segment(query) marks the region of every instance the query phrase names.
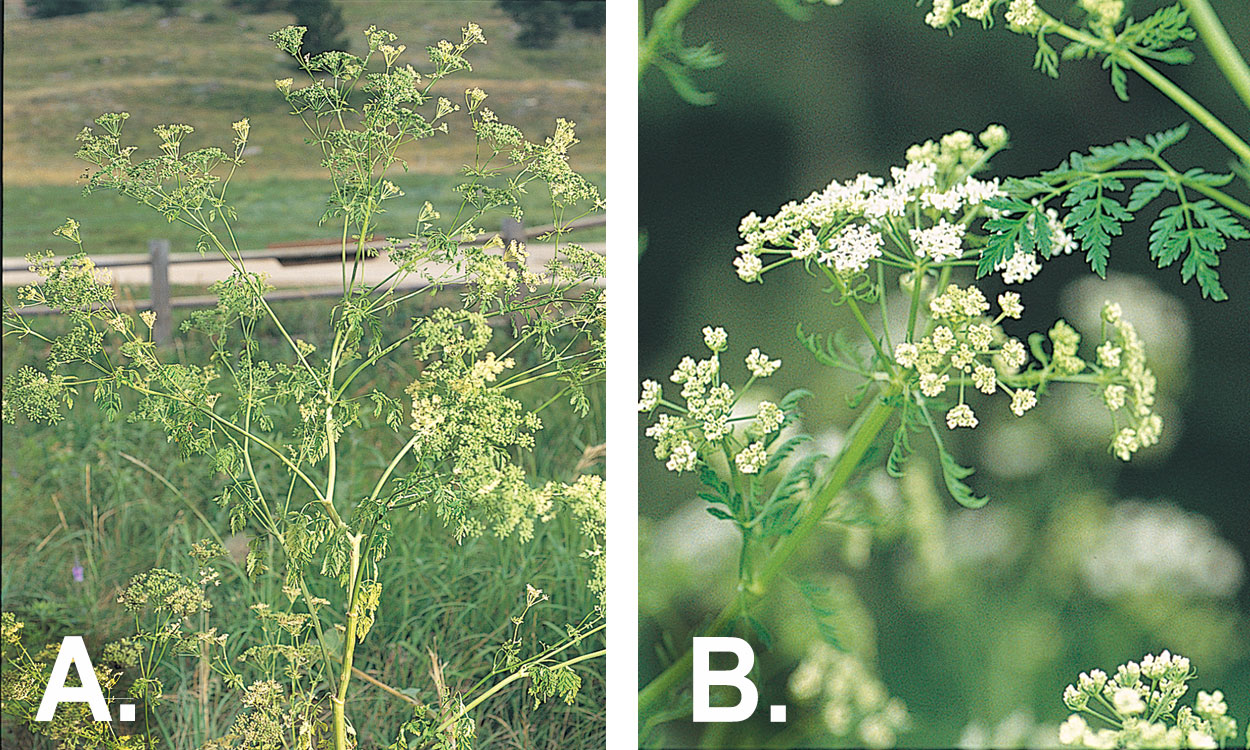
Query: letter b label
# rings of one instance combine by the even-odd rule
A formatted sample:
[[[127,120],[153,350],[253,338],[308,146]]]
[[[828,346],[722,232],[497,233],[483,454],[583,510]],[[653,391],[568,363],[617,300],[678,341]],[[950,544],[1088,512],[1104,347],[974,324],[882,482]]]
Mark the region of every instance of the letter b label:
[[[755,711],[758,701],[757,686],[747,677],[754,664],[754,652],[745,640],[735,637],[694,637],[693,642],[693,721],[699,723],[722,722],[739,722],[748,719]],[[741,695],[738,705],[727,707],[714,707],[710,705],[710,689],[712,685],[722,685],[736,688]],[[727,670],[711,670],[710,655],[714,652],[735,654],[738,661],[734,668]]]

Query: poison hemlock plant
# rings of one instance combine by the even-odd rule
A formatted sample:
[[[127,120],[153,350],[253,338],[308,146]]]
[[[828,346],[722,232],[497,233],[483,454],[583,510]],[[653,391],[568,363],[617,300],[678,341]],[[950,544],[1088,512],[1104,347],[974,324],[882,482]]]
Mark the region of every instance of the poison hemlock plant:
[[[227,194],[250,134],[249,120],[236,121],[231,148],[183,149],[189,125],[157,126],[159,153],[139,161],[123,134],[126,113],[105,114],[79,135],[79,157],[88,163],[86,192],[116,191],[200,233],[199,251],[220,254],[235,272],[213,287],[217,306],[191,314],[180,329],[208,341],[213,355],[205,362],[178,362],[151,341],[154,313],[129,314],[116,302],[113,288],[84,252],[79,223],[71,219],[55,231],[77,251],[59,262],[49,253],[30,257],[41,282],[21,289],[17,308],[5,307],[4,334],[46,344],[46,366],[21,368],[4,382],[4,422],[56,423],[89,398],[110,417],[158,425],[185,458],[208,461],[225,479],[214,501],[229,514],[230,533],[246,532],[251,541],[243,566],[247,578],[275,580],[252,606],[265,640],[237,645],[208,625],[222,545],[209,541],[195,547],[198,582],[162,568],[135,575],[120,601],[135,617],[136,634],[108,647],[98,667],[112,696],[142,700],[141,734],[122,737],[71,712],[31,729],[72,745],[131,747],[157,742],[150,718],[161,709],[162,662],[180,653],[200,654],[235,694],[241,709],[227,734],[206,745],[219,748],[352,748],[353,664],[388,593],[381,583],[395,513],[434,513],[448,529],[447,555],[464,539],[488,533],[525,542],[539,525],[565,515],[581,526],[582,571],[598,603],[532,652],[520,626],[549,597],[527,585],[517,611],[498,613],[513,624],[480,683],[463,692],[445,683],[435,658],[432,689],[391,690],[413,706],[413,719],[396,730],[393,748],[472,747],[475,708],[514,682],[526,680],[535,705],[553,697],[572,702],[582,681],[574,666],[604,654],[593,646],[604,627],[604,484],[598,475],[540,482],[526,470],[524,457],[542,436],[542,410],[559,403],[584,416],[592,407],[586,388],[603,378],[604,258],[564,239],[571,221],[604,206],[595,188],[567,164],[575,125],[560,118],[551,137],[533,143],[483,105],[488,94],[470,87],[459,104],[430,92],[438,82],[471,66],[466,53],[486,41],[476,23],[467,25],[460,40],[429,46],[426,72],[399,61],[405,50],[391,33],[369,27],[364,58],[343,52],[302,53],[303,27],[285,27],[270,38],[302,68],[305,80],[279,79],[276,86],[302,124],[333,184],[322,221],[342,230],[342,292],[320,345],[297,339],[267,300],[265,276],[247,269],[231,230],[237,217]],[[387,204],[404,196],[386,174],[403,163],[396,155],[404,145],[471,131],[477,160],[464,168],[459,205],[441,208],[426,202],[412,234],[385,240],[393,271],[380,281],[367,281],[360,264],[379,251],[366,244]],[[475,244],[485,212],[503,209],[521,218],[520,197],[541,187],[551,196],[556,253],[544,268],[531,268],[523,245],[494,238]],[[51,652],[23,648],[17,618],[4,615],[4,712],[26,722],[33,715]],[[350,434],[367,423],[388,425],[400,446],[371,479],[367,495],[345,496],[348,474],[372,469],[340,460]],[[434,303],[398,339],[384,341],[380,321],[424,296]],[[60,312],[68,331],[44,335],[21,311],[39,303]],[[417,373],[404,394],[380,391],[371,381],[383,365]],[[551,384],[537,406],[521,399],[534,384]],[[261,349],[261,336],[282,341],[281,351]]]
[[[1137,331],[1113,299],[1103,304],[1099,330],[1079,332],[1066,322],[1017,338],[1007,332],[1024,312],[1024,295],[1012,289],[991,300],[979,286],[958,279],[999,273],[1008,287],[1030,281],[1055,256],[1081,252],[1094,272],[1104,277],[1125,222],[1151,221],[1148,251],[1160,268],[1178,265],[1183,282],[1195,281],[1204,298],[1226,300],[1217,268],[1224,250],[1250,248],[1250,208],[1234,191],[1250,181],[1250,145],[1232,129],[1154,67],[1192,61],[1185,43],[1202,38],[1230,86],[1250,109],[1250,70],[1205,0],[1185,0],[1135,20],[1120,0],[1080,0],[1053,17],[1031,0],[934,0],[924,19],[932,27],[951,31],[966,19],[1033,37],[1038,45],[1034,66],[1057,78],[1061,60],[1099,59],[1120,99],[1128,100],[1132,73],[1153,85],[1230,150],[1234,160],[1227,172],[1176,163],[1167,151],[1187,136],[1189,123],[1149,136],[1074,151],[1059,166],[1034,176],[983,179],[978,176],[1007,141],[1006,130],[992,125],[977,137],[961,131],[907,149],[905,165],[892,168],[889,179],[863,174],[787,204],[768,219],[751,214],[742,220],[735,272],[744,282],[757,283],[784,265],[800,265],[831,300],[854,316],[859,333],[796,330],[800,341],[818,362],[851,373],[860,383],[847,400],[862,411],[834,456],[822,455],[799,429],[802,388],[774,401],[758,401],[747,390],[781,365],[754,348],[745,361],[750,378],[736,388],[737,368],[721,361],[729,336],[712,325],[703,331],[710,358],[685,357],[669,378],[681,391],[673,397],[658,380],[644,380],[639,410],[655,416],[645,433],[655,441],[655,455],[670,471],[697,473],[709,515],[733,524],[741,537],[736,595],[701,634],[721,635],[735,630],[766,645],[773,639],[756,619],[784,580],[811,600],[812,582],[786,578],[787,564],[822,524],[873,526],[856,502],[856,480],[877,463],[900,479],[922,436],[933,439],[946,489],[960,505],[976,509],[989,501],[970,485],[973,469],[961,466],[943,443],[947,432],[977,427],[983,408],[1001,408],[1022,419],[1056,387],[1091,387],[1112,416],[1108,450],[1124,462],[1157,442],[1165,426],[1154,408],[1156,382]],[[690,72],[722,63],[709,45],[691,49],[682,42],[682,22],[698,1],[672,0],[661,7],[640,46],[640,76],[655,64],[691,104],[712,103],[693,83]],[[672,706],[690,672],[691,654],[679,647],[669,654],[668,666],[639,692],[643,732],[688,713],[688,706]],[[882,697],[869,732],[857,741],[886,747],[906,724],[906,710]],[[872,674],[861,654],[845,647],[846,630],[830,627],[828,598],[812,606],[826,644]],[[791,678],[791,691],[797,698],[818,694],[815,664],[843,662],[814,648]],[[845,694],[825,697],[840,713],[821,730],[842,738],[853,730]],[[888,304],[894,288],[902,288],[906,316],[892,316]]]
[[[1201,167],[1177,168],[1161,152],[1181,141],[1189,131],[1188,123],[1175,128],[1146,138],[1093,147],[1086,154],[1075,152],[1057,167],[1033,177],[1008,179],[1003,185],[1007,196],[994,205],[1007,215],[986,225],[994,231],[978,272],[983,274],[1021,248],[1049,256],[1053,251],[1042,215],[1051,201],[1070,209],[1065,218],[1093,270],[1105,277],[1112,239],[1122,233],[1122,226],[1145,209],[1163,203],[1150,227],[1149,253],[1161,268],[1180,262],[1182,280],[1196,279],[1203,296],[1219,301],[1228,299],[1218,275],[1219,255],[1233,243],[1250,240],[1250,206],[1221,189],[1234,180],[1234,173],[1211,173]],[[1007,29],[1036,38],[1037,50],[1034,66],[1053,78],[1059,76],[1060,60],[1100,59],[1120,100],[1129,100],[1129,70],[1136,73],[1177,104],[1230,150],[1245,177],[1250,166],[1250,143],[1150,64],[1190,64],[1195,56],[1184,44],[1199,37],[1190,21],[1202,29],[1202,39],[1245,106],[1250,109],[1250,70],[1205,0],[1190,0],[1161,8],[1139,21],[1128,15],[1122,0],[1080,0],[1072,11],[1084,20],[1079,29],[1050,15],[1031,0],[974,0],[957,5],[950,0],[936,0],[925,19],[934,28],[953,29],[964,18],[994,26],[997,9],[1004,8]],[[1049,41],[1057,37],[1067,41],[1058,51]]]
[[[921,434],[935,442],[946,487],[958,504],[974,509],[988,502],[966,482],[974,471],[959,464],[943,444],[946,432],[977,427],[982,400],[1023,419],[1052,389],[1069,384],[1096,390],[1116,424],[1107,449],[1123,461],[1158,441],[1164,422],[1153,409],[1156,383],[1139,336],[1116,303],[1108,300],[1092,342],[1063,320],[1021,339],[1007,334],[1002,323],[1024,315],[1022,293],[1003,291],[992,304],[978,286],[955,283],[956,274],[976,269],[993,239],[993,224],[1004,217],[1004,189],[999,180],[975,177],[1009,140],[1004,128],[993,124],[977,137],[960,131],[908,148],[905,165],[891,168],[890,180],[863,174],[787,204],[772,217],[746,216],[738,227],[743,240],[733,264],[740,280],[758,284],[785,265],[797,265],[817,281],[834,306],[846,306],[857,321],[862,347],[843,332],[796,332],[816,360],[862,379],[849,401],[852,406],[866,405],[837,456],[821,455],[808,435],[791,433],[807,390],[794,390],[775,403],[765,400],[748,409],[743,399],[756,382],[773,374],[782,363],[753,348],[744,360],[749,377],[741,387],[730,386],[732,372],[720,362],[729,340],[725,329],[708,327],[702,330],[710,358],[685,357],[668,379],[682,390],[671,399],[657,380],[644,381],[639,410],[658,415],[645,433],[655,441],[655,456],[674,472],[699,472],[712,516],[734,523],[742,537],[737,595],[707,631],[717,635],[738,626],[748,633],[759,631],[752,615],[779,580],[789,560],[827,518],[855,525],[855,510],[835,505],[889,427],[889,449],[879,456],[892,476],[900,478]],[[690,669],[688,653],[643,689],[640,700],[644,720],[654,718],[658,704]],[[1007,285],[1025,284],[1043,269],[1037,253],[1021,250],[994,265]],[[1077,244],[1054,209],[1039,214],[1052,253],[1071,252]],[[900,285],[907,301],[906,317],[892,326],[887,303],[891,282]],[[888,727],[892,733],[904,725],[901,717]]]

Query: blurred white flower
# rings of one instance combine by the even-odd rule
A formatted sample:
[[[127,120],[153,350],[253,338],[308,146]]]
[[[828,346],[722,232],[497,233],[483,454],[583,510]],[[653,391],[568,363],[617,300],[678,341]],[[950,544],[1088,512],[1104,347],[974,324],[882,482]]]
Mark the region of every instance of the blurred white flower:
[[[1244,561],[1232,545],[1220,537],[1213,523],[1204,516],[1183,510],[1170,503],[1147,503],[1136,501],[1126,501],[1115,505],[1101,532],[1101,539],[1082,556],[1082,574],[1086,584],[1095,595],[1105,598],[1165,591],[1219,598],[1231,598],[1241,589],[1244,573]]]

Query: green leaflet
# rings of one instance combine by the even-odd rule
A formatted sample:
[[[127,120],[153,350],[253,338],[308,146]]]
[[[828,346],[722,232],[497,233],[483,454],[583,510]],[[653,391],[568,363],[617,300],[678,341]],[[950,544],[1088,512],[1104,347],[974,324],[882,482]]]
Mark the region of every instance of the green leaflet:
[[[887,473],[892,477],[899,478],[903,476],[903,464],[913,451],[910,442],[909,434],[913,432],[919,432],[925,425],[923,417],[914,403],[907,399],[899,398],[900,422],[899,426],[893,435],[892,447],[888,456],[886,466]]]
[[[804,332],[803,326],[800,322],[796,327],[796,335],[802,345],[822,364],[867,376],[868,370],[861,354],[849,340],[843,330],[839,329],[823,338],[818,333],[808,334]]]
[[[1131,16],[1126,19],[1122,31],[1112,39],[1101,39],[1095,44],[1072,42],[1064,46],[1059,56],[1064,60],[1095,58],[1105,54],[1101,67],[1109,71],[1112,86],[1119,100],[1128,101],[1127,74],[1120,57],[1127,53],[1169,64],[1188,64],[1195,58],[1189,48],[1174,46],[1178,41],[1190,42],[1196,38],[1196,31],[1188,26],[1188,13],[1179,3],[1158,10],[1138,23]],[[1034,67],[1053,77],[1058,77],[1058,59],[1040,33]],[[1100,38],[1104,32],[1091,24],[1090,31]]]
[[[962,480],[974,474],[974,469],[960,465],[944,447],[940,433],[926,407],[920,403],[919,408],[935,440],[939,454],[941,467],[946,486],[950,495],[962,506],[973,509],[982,507],[989,501],[988,496],[982,497],[975,495],[970,488]]]
[[[1161,268],[1172,264],[1184,255],[1181,271],[1182,280],[1186,282],[1196,277],[1204,296],[1220,302],[1228,298],[1219,283],[1216,268],[1220,262],[1217,253],[1227,248],[1227,239],[1250,239],[1250,231],[1236,221],[1228,211],[1206,198],[1193,203],[1186,202],[1164,208],[1158,219],[1151,225],[1150,252]]]
[[[1108,195],[1107,191],[1123,191],[1124,183],[1116,178],[1098,177],[1080,183],[1072,188],[1065,199],[1063,205],[1072,209],[1064,219],[1065,226],[1072,229],[1077,239],[1081,241],[1082,248],[1091,267],[1100,277],[1105,277],[1107,262],[1109,258],[1111,237],[1122,235],[1122,222],[1131,221],[1134,217],[1114,198]]]
[[[1218,189],[1232,181],[1233,174],[1213,174],[1196,167],[1182,173],[1163,159],[1162,152],[1187,136],[1187,124],[1169,130],[1108,145],[1090,147],[1088,154],[1073,153],[1056,167],[1031,178],[1006,180],[1003,186],[1008,196],[989,200],[988,205],[1004,215],[987,220],[983,226],[990,234],[978,265],[978,275],[984,276],[1018,251],[1037,251],[1047,258],[1054,250],[1052,234],[1045,212],[1048,201],[1062,196],[1062,206],[1070,210],[1063,219],[1064,227],[1071,231],[1093,271],[1104,277],[1109,262],[1112,240],[1123,233],[1123,225],[1169,193],[1177,202],[1162,208],[1151,226],[1150,253],[1161,269],[1180,260],[1182,281],[1196,280],[1204,297],[1219,301],[1227,298],[1218,278],[1219,253],[1227,248],[1229,240],[1250,238],[1245,222],[1210,197],[1198,197],[1196,193],[1224,199]]]
[[[1140,54],[1171,64],[1186,64],[1192,61],[1193,55],[1191,51],[1185,48],[1172,48],[1177,41],[1193,41],[1196,37],[1196,31],[1188,26],[1188,12],[1178,3],[1161,9],[1137,23],[1130,17],[1116,40],[1118,44],[1135,48]]]
[[[804,434],[800,434],[789,438],[779,447],[770,449],[768,460],[761,472],[762,476],[766,475],[780,467],[783,461],[800,446],[812,440],[811,436]]]
[[[840,635],[837,619],[841,609],[829,587],[801,579],[790,579],[803,596],[816,620],[818,631],[822,639],[839,651],[845,653],[850,650]]]
[[[665,6],[656,11],[653,27],[654,33],[659,33],[657,48],[652,61],[662,72],[675,92],[687,103],[697,106],[708,106],[716,102],[715,94],[701,90],[692,77],[691,72],[711,69],[720,66],[724,60],[723,56],[715,51],[710,43],[691,47],[683,42],[684,25],[678,22],[667,28],[663,21],[663,14],[669,9]]]
[[[775,488],[756,516],[756,521],[765,535],[777,535],[787,532],[792,526],[794,521],[793,514],[786,512],[795,509],[801,498],[801,494],[811,489],[817,481],[816,468],[817,464],[828,457],[819,453],[811,453],[795,463]]]

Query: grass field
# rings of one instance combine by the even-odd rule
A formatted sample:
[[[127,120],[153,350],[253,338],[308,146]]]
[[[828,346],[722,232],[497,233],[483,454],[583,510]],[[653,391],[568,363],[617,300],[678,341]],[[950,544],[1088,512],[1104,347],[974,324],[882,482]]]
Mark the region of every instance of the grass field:
[[[130,577],[157,565],[191,575],[195,565],[185,554],[194,542],[217,534],[241,556],[249,532],[229,537],[227,514],[211,501],[223,481],[203,460],[182,461],[159,428],[108,420],[89,404],[58,425],[5,428],[3,435],[3,546],[0,591],[4,610],[18,613],[33,640],[81,632],[90,648],[126,634],[133,625],[115,599]],[[543,589],[553,598],[526,627],[526,647],[558,639],[565,623],[593,607],[577,524],[562,518],[540,528],[533,541],[523,544],[483,537],[459,545],[432,513],[417,511],[398,517],[380,579],[386,592],[375,626],[359,649],[358,667],[385,684],[432,699],[431,650],[443,662],[450,685],[465,689],[489,670],[492,655],[523,600],[526,582]],[[601,746],[604,728],[602,660],[584,665],[584,691],[574,706],[551,702],[535,712],[521,682],[487,704],[477,716],[482,748],[552,748]],[[176,678],[166,684],[161,731],[173,748],[193,748],[228,728],[236,709],[218,682],[211,682],[207,706],[200,703],[194,659],[182,659]],[[604,441],[601,390],[590,419],[579,419],[561,408],[546,409],[536,451],[522,459],[536,478],[573,480],[579,465],[594,472],[603,466],[586,452]],[[209,621],[241,651],[258,628],[247,607],[257,600],[276,600],[281,576],[265,576],[256,584],[246,583],[236,565],[225,569]],[[403,440],[382,423],[354,432],[340,459],[347,472],[341,492],[361,497]],[[384,747],[394,739],[392,733],[411,713],[405,702],[358,680],[351,712],[364,747]],[[276,303],[293,336],[318,343],[329,303]],[[411,354],[401,350],[379,370],[379,390],[399,395],[415,375]],[[5,340],[4,370],[7,374],[38,355],[28,344]],[[206,354],[202,342],[179,340],[174,351],[182,361],[200,361]],[[536,386],[520,397],[531,406],[546,401],[554,391]],[[416,309],[388,318],[386,334],[392,339]],[[5,726],[2,744],[29,742],[20,729]],[[137,457],[172,484],[177,493],[124,456]],[[277,337],[260,342],[263,352],[281,348]],[[333,598],[325,580],[313,593]],[[81,582],[71,574],[76,564],[84,568]],[[599,648],[589,640],[580,650]]]
[[[156,238],[170,239],[172,252],[189,252],[195,249],[198,234],[182,224],[171,224],[151,210],[115,193],[100,193],[84,196],[76,186],[42,185],[6,189],[3,229],[3,255],[19,256],[49,248],[62,255],[71,247],[51,234],[69,215],[81,222],[84,247],[90,255],[145,252],[149,240]],[[272,243],[313,240],[337,240],[334,225],[318,226],[328,193],[326,180],[270,178],[262,181],[232,184],[232,201],[239,215],[232,227],[241,249],[262,249]],[[422,201],[429,199],[437,206],[459,206],[458,198],[450,190],[461,181],[452,177],[400,173],[394,181],[405,191],[405,199],[391,202],[379,221],[377,233],[403,237],[413,230]],[[525,196],[526,224],[536,226],[551,224],[550,198],[541,189]],[[489,232],[498,232],[505,212],[497,210],[484,217],[481,226]],[[576,237],[582,241],[602,240],[603,229],[578,231]],[[603,188],[603,174],[592,174],[587,177]]]
[[[271,82],[297,72],[266,36],[292,20],[287,14],[242,15],[219,2],[190,2],[178,15],[164,19],[156,8],[141,6],[107,12],[50,19],[6,18],[4,34],[3,254],[19,256],[49,246],[50,232],[69,215],[81,220],[90,253],[139,252],[152,237],[170,237],[178,250],[194,247],[192,234],[115,196],[79,196],[83,164],[74,159],[75,135],[103,111],[129,111],[126,133],[142,155],[156,150],[152,126],[179,121],[197,128],[186,142],[189,148],[230,144],[230,123],[245,116],[252,122],[249,150],[231,185],[240,217],[239,243],[250,250],[277,241],[323,239],[328,233],[316,226],[329,185],[314,149],[303,141],[306,132]],[[536,141],[550,133],[557,115],[577,122],[580,142],[573,150],[570,163],[602,186],[605,120],[603,37],[569,29],[552,50],[523,50],[510,42],[515,26],[492,2],[411,2],[367,0],[342,4],[351,43],[364,44],[359,30],[371,24],[394,31],[410,47],[404,58],[422,70],[424,45],[455,36],[468,20],[480,23],[489,42],[472,50],[474,69],[441,81],[435,92],[460,101],[465,87],[480,86],[491,96],[486,102],[503,121],[515,124]],[[378,231],[405,234],[423,199],[446,205],[459,168],[473,159],[471,138],[439,135],[399,152],[410,171],[396,170],[395,181],[408,193],[402,208],[393,208]],[[545,196],[531,195],[534,225],[551,220],[541,210]]]

